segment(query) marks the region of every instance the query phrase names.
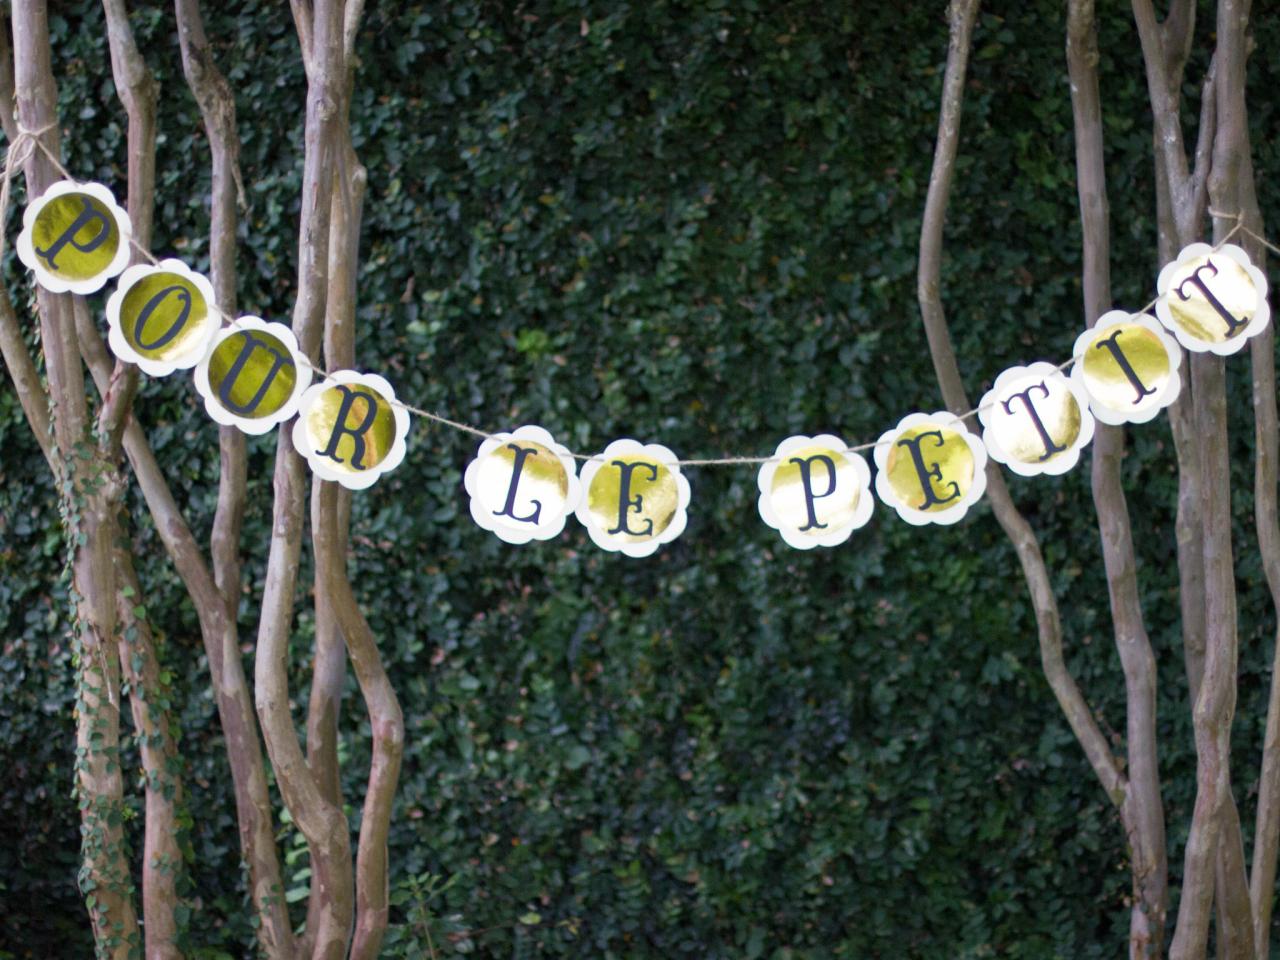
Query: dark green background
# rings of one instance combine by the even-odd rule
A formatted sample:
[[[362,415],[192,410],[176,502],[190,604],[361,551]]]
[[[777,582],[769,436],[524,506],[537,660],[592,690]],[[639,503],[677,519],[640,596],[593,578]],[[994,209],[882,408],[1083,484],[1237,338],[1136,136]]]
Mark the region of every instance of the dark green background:
[[[1112,958],[1123,952],[1128,874],[1121,829],[1041,678],[1032,614],[1015,558],[984,503],[957,527],[913,529],[884,508],[841,549],[797,553],[758,519],[752,469],[694,469],[688,532],[647,561],[599,552],[574,522],[557,541],[511,548],[471,523],[460,481],[474,439],[416,422],[406,464],[355,499],[353,573],[405,711],[407,747],[391,844],[396,905],[386,955],[617,958]],[[598,449],[619,435],[664,443],[684,457],[767,451],[789,433],[830,431],[865,442],[909,412],[940,407],[914,298],[915,255],[947,42],[944,3],[570,2],[425,4],[370,2],[352,112],[356,147],[370,174],[360,273],[359,363],[388,377],[407,401],[494,429],[539,422],[576,449]],[[989,3],[977,29],[943,279],[963,375],[974,399],[1006,365],[1066,357],[1081,326],[1079,238],[1061,2]],[[78,827],[71,791],[73,693],[55,492],[5,379],[0,405],[0,957],[87,957],[87,923],[75,891]],[[237,94],[249,206],[241,225],[239,309],[287,320],[294,295],[304,78],[285,3],[205,4],[216,53]],[[203,958],[253,955],[227,769],[194,615],[134,494],[141,573],[179,695],[192,823],[190,946]],[[1179,871],[1195,769],[1178,631],[1172,514],[1177,482],[1166,420],[1135,428],[1124,470],[1138,546],[1141,587],[1160,670],[1160,724],[1173,870]],[[1121,749],[1123,697],[1084,465],[1066,477],[1010,481],[1040,537],[1062,606],[1070,665]],[[1117,304],[1149,300],[1156,275],[1149,110],[1135,33],[1123,11],[1106,10],[1101,42]],[[156,249],[206,267],[208,155],[194,103],[182,80],[170,7],[134,2],[138,42],[163,83]],[[1252,536],[1248,360],[1229,362],[1242,645],[1235,781],[1250,834],[1274,626]],[[54,41],[69,168],[124,193],[126,150],[98,5],[55,3]],[[186,376],[146,381],[136,408],[200,538],[207,536],[217,482],[217,436]],[[1250,77],[1255,156],[1264,211],[1275,224],[1277,20],[1261,18]],[[247,583],[259,583],[269,526],[273,437],[251,441]],[[362,705],[352,683],[343,720],[347,795],[357,819],[370,746]],[[304,705],[312,615],[303,596],[295,636],[294,699]],[[290,823],[280,827],[289,889],[305,888],[306,848]],[[240,608],[247,665],[255,632],[256,586]],[[1213,18],[1205,8],[1189,79],[1201,76]],[[8,264],[9,289],[26,312],[32,282]]]

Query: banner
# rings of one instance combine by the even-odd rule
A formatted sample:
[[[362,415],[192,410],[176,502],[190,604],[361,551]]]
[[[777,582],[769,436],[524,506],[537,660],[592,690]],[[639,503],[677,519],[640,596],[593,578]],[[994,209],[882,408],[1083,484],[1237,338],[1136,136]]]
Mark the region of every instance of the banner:
[[[1042,361],[1003,370],[972,412],[910,413],[873,443],[852,447],[833,433],[789,436],[767,457],[742,456],[682,461],[664,445],[616,438],[597,455],[576,454],[537,424],[493,434],[399,402],[390,383],[376,373],[319,371],[301,351],[290,327],[252,315],[231,319],[214,303],[210,282],[178,259],[158,260],[134,244],[127,215],[104,185],[66,180],[52,185],[26,208],[16,250],[39,284],[52,292],[92,293],[120,277],[106,304],[107,340],[114,355],[156,377],[194,368],[194,384],[212,420],[257,436],[291,420],[290,441],[317,477],[354,489],[366,489],[404,460],[411,414],[483,438],[462,481],[475,524],[510,544],[554,539],[573,515],[599,548],[631,557],[647,557],[685,532],[692,491],[681,467],[757,465],[758,514],[795,550],[840,546],[871,520],[876,496],[910,525],[953,524],[961,520],[986,490],[988,457],[1022,476],[1060,475],[1076,467],[1099,422],[1111,425],[1147,423],[1181,395],[1183,349],[1229,357],[1266,328],[1270,318],[1266,278],[1239,246],[1190,244],[1158,274],[1156,300],[1140,311],[1109,310],[1075,340],[1072,358],[1059,366]],[[150,262],[126,269],[133,248]],[[977,417],[980,435],[965,422]],[[862,455],[870,449],[876,472]]]

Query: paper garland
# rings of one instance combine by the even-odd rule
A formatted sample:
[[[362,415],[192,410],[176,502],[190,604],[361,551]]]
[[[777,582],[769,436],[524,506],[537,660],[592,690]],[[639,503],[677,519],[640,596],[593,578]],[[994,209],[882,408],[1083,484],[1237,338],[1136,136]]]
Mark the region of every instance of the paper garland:
[[[878,470],[875,483],[876,494],[906,522],[916,525],[933,523],[945,525],[957,522],[985,491],[987,451],[981,442],[958,417],[943,411],[931,414],[915,413],[904,417],[895,428],[881,435],[874,456]]]
[[[131,225],[127,214],[116,202],[110,190],[101,184],[60,181],[49,186],[24,212],[23,227],[16,244],[17,254],[22,263],[32,270],[41,286],[55,293],[91,294],[124,270],[130,259]]]
[[[303,393],[291,434],[295,449],[306,458],[313,472],[323,479],[337,482],[350,489],[363,489],[372,485],[382,474],[395,468],[404,458],[409,424],[407,411],[395,402],[395,391],[382,376],[345,370],[336,372]]]
[[[470,512],[476,523],[508,543],[518,544],[554,538],[563,530],[567,517],[575,511],[581,498],[582,486],[569,450],[556,442],[546,430],[539,426],[525,425],[511,432],[498,434],[483,441],[464,474],[464,486],[470,498]]]
[[[1077,359],[1070,378],[1088,394],[1090,409],[1099,422],[1111,425],[1148,422],[1177,399],[1181,389],[1180,367],[1182,352],[1177,342],[1149,315],[1113,310],[1100,317],[1093,328],[1082,333],[1075,342],[1073,354]]]
[[[1023,476],[1064,474],[1078,463],[1081,449],[1093,438],[1094,421],[1084,389],[1071,382],[1052,364],[1039,362],[1023,367],[1014,367],[1002,372],[979,405],[979,418],[984,427],[982,440],[993,458]]]
[[[1217,250],[1205,243],[1195,243],[1183,248],[1176,260],[1162,268],[1157,283],[1159,298],[1156,307],[1158,318],[1183,346],[1194,352],[1211,352],[1224,357],[1238,352],[1247,340],[1265,329],[1270,313],[1267,301],[1267,281],[1262,272],[1252,264],[1246,252],[1235,245],[1225,244]]]
[[[150,376],[165,376],[177,370],[194,368],[206,354],[210,341],[220,327],[220,319],[213,309],[214,293],[208,280],[177,259],[165,259],[158,266],[136,265],[125,270],[107,302],[108,342],[113,352],[122,359],[135,363]]]
[[[294,416],[312,379],[312,369],[301,354],[293,331],[283,324],[267,322],[256,316],[242,316],[231,326],[217,332],[195,372],[196,390],[203,398],[207,414],[219,424],[236,427],[249,435],[261,435]]]
[[[764,522],[778,531],[787,544],[797,549],[806,550],[817,546],[834,547],[844,543],[854,531],[868,523],[874,509],[870,470],[863,456],[847,450],[847,444],[834,435],[825,434],[814,437],[792,436],[778,445],[771,462],[763,465],[757,477],[759,492],[758,508]]]
[[[600,455],[584,464],[581,477],[583,495],[576,508],[576,517],[586,527],[593,542],[604,550],[620,552],[631,557],[645,557],[655,552],[659,546],[677,538],[685,530],[690,494],[689,482],[681,473],[675,456],[667,447],[657,444],[642,444],[630,438],[612,441]]]
[[[985,492],[987,455],[1021,475],[1062,474],[1076,465],[1098,422],[1111,425],[1148,422],[1180,396],[1182,348],[1225,356],[1239,351],[1270,322],[1267,279],[1238,246],[1197,243],[1185,248],[1159,273],[1156,317],[1112,309],[1075,340],[1072,372],[1041,362],[1005,369],[979,403],[982,438],[951,412],[911,413],[874,443],[875,480],[865,459],[833,434],[789,436],[761,466],[757,476],[759,514],[790,546],[803,550],[840,545],[871,519],[875,494],[911,525],[956,523]],[[128,268],[132,229],[127,215],[102,183],[54,182],[27,210],[15,248],[40,285],[55,293],[90,294],[120,276],[106,306],[109,345],[117,357],[156,377],[191,368],[207,413],[217,422],[258,436],[292,419],[291,441],[319,478],[363,490],[403,461],[410,414],[385,378],[341,370],[312,385],[313,369],[288,326],[245,315],[225,326],[208,280],[175,258]],[[686,525],[691,490],[675,455],[665,446],[619,438],[576,471],[575,455],[538,425],[485,437],[464,475],[474,522],[510,544],[555,538],[573,513],[599,548],[633,557],[646,557],[681,535]]]

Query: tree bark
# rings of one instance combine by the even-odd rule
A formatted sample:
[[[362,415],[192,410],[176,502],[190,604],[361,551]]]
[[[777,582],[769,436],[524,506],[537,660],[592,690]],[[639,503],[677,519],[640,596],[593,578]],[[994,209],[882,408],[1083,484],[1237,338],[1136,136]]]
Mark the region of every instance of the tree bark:
[[[1203,491],[1203,543],[1206,584],[1206,650],[1204,672],[1193,715],[1197,753],[1197,795],[1185,858],[1182,900],[1171,957],[1180,960],[1202,956],[1207,942],[1209,905],[1215,883],[1219,892],[1218,936],[1221,954],[1232,957],[1254,957],[1253,922],[1230,777],[1230,731],[1235,706],[1237,678],[1237,619],[1231,534],[1229,469],[1224,365],[1221,357],[1198,353],[1190,359],[1196,421],[1200,436]],[[1216,126],[1208,181],[1211,203],[1220,210],[1235,211],[1240,201],[1241,147],[1247,145],[1244,94],[1245,39],[1248,5],[1224,0],[1218,6],[1216,65]],[[1235,221],[1215,219],[1215,234],[1220,240]]]
[[[403,753],[403,718],[396,694],[384,667],[373,634],[359,608],[346,570],[350,494],[333,483],[319,482],[319,527],[313,527],[317,569],[322,580],[317,584],[317,598],[323,595],[348,649],[368,712],[373,739],[373,755],[363,808],[356,866],[356,920],[351,952],[351,960],[373,960],[378,956],[389,918],[389,872],[387,842],[396,786]],[[354,42],[363,4],[360,0],[346,0],[343,28],[344,85],[339,134],[338,160],[330,226],[328,306],[325,333],[326,360],[331,368],[354,365],[354,332],[359,233],[366,174],[355,153],[350,136],[349,113],[354,71]]]
[[[938,135],[921,234],[918,268],[918,298],[933,363],[945,403],[957,415],[971,409],[955,357],[940,296],[940,272],[943,230],[958,141],[965,74],[978,0],[953,0],[950,9],[951,39],[943,86]],[[1034,533],[1013,504],[997,466],[987,464],[988,494],[997,520],[1014,546],[1030,591],[1037,622],[1042,668],[1060,706],[1110,800],[1121,808],[1128,788],[1124,776],[1091,710],[1066,667],[1063,654],[1060,620],[1048,573]]]
[[[177,883],[183,869],[178,830],[177,808],[183,798],[176,738],[170,714],[169,692],[161,681],[159,653],[146,616],[141,589],[129,549],[115,548],[118,614],[121,622],[120,659],[129,690],[132,715],[143,764],[145,808],[142,883],[145,953],[149,960],[171,960],[180,956],[176,910],[179,900]],[[157,88],[151,73],[137,48],[123,0],[103,0],[115,87],[127,113],[128,190],[127,205],[135,242],[143,249],[150,248],[154,209]],[[118,442],[138,381],[137,366],[117,360],[106,396],[119,407],[114,412],[106,402],[101,418],[111,424],[113,460],[118,456]],[[113,505],[120,524],[124,526],[123,484],[119,485],[120,497]],[[135,249],[131,262],[142,262],[143,258]]]
[[[1098,423],[1093,441],[1092,486],[1113,617],[1115,640],[1125,678],[1127,730],[1128,786],[1122,813],[1130,850],[1133,895],[1128,953],[1136,960],[1160,956],[1163,949],[1168,890],[1166,841],[1157,752],[1155,659],[1145,626],[1139,593],[1132,533],[1120,472],[1125,442],[1123,428]],[[1094,0],[1069,0],[1067,55],[1071,86],[1076,147],[1077,187],[1082,220],[1084,313],[1089,327],[1111,307],[1109,210],[1106,187],[1101,103],[1097,70],[1098,56]]]
[[[239,551],[246,493],[246,456],[244,435],[234,427],[219,428],[220,470],[218,496],[211,536],[212,581],[202,562],[192,564],[191,575],[201,582],[202,603],[221,606],[219,613],[207,612],[210,629],[203,633],[211,664],[217,661],[228,683],[226,703],[219,699],[220,710],[234,721],[243,755],[232,756],[233,771],[237,771],[237,805],[243,854],[248,865],[253,902],[259,919],[258,939],[268,958],[293,958],[296,945],[285,902],[257,731],[241,662],[236,625],[242,582]],[[210,148],[211,165],[210,257],[211,281],[220,310],[234,316],[236,297],[236,242],[237,202],[244,202],[239,170],[239,144],[234,97],[228,83],[214,62],[197,0],[175,0],[175,13],[184,74],[201,113]]]
[[[259,628],[255,695],[264,736],[285,804],[308,842],[316,896],[321,900],[311,957],[338,960],[346,954],[352,931],[354,896],[350,841],[345,815],[324,794],[307,765],[289,709],[287,659],[303,521],[304,466],[286,431],[279,431],[274,479],[275,495],[273,526]],[[304,58],[309,61],[302,199],[299,233],[298,291],[292,326],[302,351],[315,365],[323,329],[330,221],[342,76],[342,4],[336,0],[318,0],[312,11],[310,42],[304,46]]]
[[[121,959],[142,948],[122,828],[122,778],[119,760],[119,666],[115,641],[115,573],[112,554],[116,533],[111,502],[122,482],[99,446],[92,442],[88,407],[72,318],[71,296],[37,292],[46,375],[54,408],[53,436],[59,460],[65,530],[77,610],[77,788],[82,821],[82,867],[79,880],[92,921],[98,954]],[[13,4],[14,56],[18,116],[25,129],[37,131],[44,146],[56,156],[58,149],[56,90],[51,71],[47,11],[42,0],[19,0]],[[28,196],[39,196],[56,177],[52,164],[40,150],[32,151],[25,165]]]

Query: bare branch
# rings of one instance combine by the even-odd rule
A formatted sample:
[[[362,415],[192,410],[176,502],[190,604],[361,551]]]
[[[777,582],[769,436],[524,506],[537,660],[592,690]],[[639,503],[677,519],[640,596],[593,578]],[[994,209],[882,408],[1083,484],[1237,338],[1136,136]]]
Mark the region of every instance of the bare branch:
[[[1212,150],[1217,127],[1217,100],[1215,79],[1217,70],[1217,59],[1216,54],[1211,62],[1202,87],[1201,111],[1194,157],[1194,164],[1190,190],[1191,222],[1197,225],[1202,222],[1207,208],[1208,182],[1212,164]]]
[[[328,564],[329,579],[326,584],[369,712],[374,744],[372,762],[362,816],[357,867],[357,907],[355,932],[350,957],[354,960],[377,960],[389,917],[389,877],[387,844],[394,798],[403,751],[404,728],[401,710],[393,687],[383,665],[374,636],[360,610],[343,565]],[[326,483],[322,496],[331,502],[322,505],[322,523],[326,528],[317,539],[327,541],[337,540],[336,484]]]
[[[134,238],[143,249],[150,249],[154,208],[156,117],[158,90],[153,77],[135,43],[124,0],[103,0],[115,87],[128,115],[128,210]],[[130,411],[139,375],[136,365],[117,360],[111,387],[105,396],[99,415],[99,431],[105,454],[113,458],[118,456],[124,420]],[[135,250],[131,261],[141,262],[141,255]]]
[[[138,423],[130,416],[126,422],[122,445],[161,539],[193,603],[199,622],[233,779],[241,847],[249,869],[252,899],[264,921],[259,935],[270,958],[290,958],[291,930],[280,893],[282,885],[270,802],[257,726],[241,659],[234,617],[229,616],[215,581]],[[82,298],[75,303],[74,319],[82,353],[100,392],[108,388],[113,363]],[[288,940],[280,939],[280,929],[290,936]]]
[[[1131,0],[1141,44],[1146,71],[1149,97],[1152,107],[1156,152],[1160,155],[1168,181],[1169,190],[1173,199],[1172,212],[1183,235],[1191,233],[1187,200],[1190,193],[1190,177],[1179,118],[1178,81],[1170,76],[1168,57],[1162,32],[1150,0]]]
[[[346,952],[354,908],[351,854],[345,815],[324,795],[306,763],[289,708],[287,661],[303,520],[304,467],[286,432],[281,431],[277,448],[273,531],[264,586],[255,679],[255,696],[266,744],[286,805],[307,840],[313,870],[325,902],[310,937],[314,936],[313,957],[341,957]],[[343,68],[340,0],[317,0],[311,20],[300,19],[303,46],[311,50],[312,67],[309,71],[298,261],[298,292],[292,326],[304,353],[315,361],[323,328],[331,206]]]
[[[959,372],[940,297],[940,269],[943,229],[958,140],[964,82],[973,23],[978,9],[978,0],[953,0],[950,10],[951,42],[944,80],[938,136],[922,228],[918,272],[918,298],[936,374],[947,406],[956,413],[971,409]],[[1015,548],[1032,598],[1037,621],[1042,665],[1047,679],[1067,719],[1109,798],[1120,808],[1127,790],[1125,779],[1091,711],[1066,668],[1063,655],[1060,618],[1047,571],[1035,535],[1012,502],[998,468],[989,463],[987,493],[998,521]]]
[[[16,140],[18,132],[15,110],[14,65],[8,17],[0,13],[0,52],[0,124],[3,128],[7,140],[10,144]]]
[[[1193,40],[1196,17],[1196,0],[1173,0],[1160,30],[1165,56],[1165,68],[1167,81],[1176,94],[1181,82],[1185,65],[1190,55]]]
[[[1193,716],[1197,757],[1197,795],[1184,859],[1183,886],[1176,931],[1170,954],[1172,960],[1189,960],[1202,956],[1207,942],[1211,897],[1219,871],[1233,867],[1243,870],[1242,853],[1237,864],[1215,865],[1216,851],[1224,836],[1224,827],[1234,814],[1230,772],[1230,733],[1236,699],[1237,669],[1237,615],[1232,549],[1229,460],[1224,364],[1219,356],[1195,354],[1190,361],[1196,418],[1202,452],[1203,514],[1207,639],[1204,673]],[[1209,187],[1212,204],[1221,211],[1239,210],[1241,154],[1247,147],[1245,78],[1247,3],[1224,0],[1218,6],[1215,96],[1217,120]],[[1252,939],[1252,922],[1248,917],[1234,919],[1225,933]],[[1251,910],[1247,897],[1241,905],[1233,895],[1223,908],[1224,918]],[[1239,885],[1235,877],[1225,877],[1218,887],[1220,896],[1230,896]],[[1215,233],[1222,237],[1232,221],[1216,218]]]
[[[227,692],[218,704],[223,717],[232,717],[239,739],[227,738],[237,785],[237,808],[243,853],[249,864],[254,903],[259,919],[259,940],[269,958],[293,958],[296,945],[286,906],[279,895],[282,876],[272,833],[272,814],[265,788],[262,758],[248,688],[240,661],[236,623],[241,588],[240,545],[246,494],[245,436],[235,427],[220,427],[220,473],[217,503],[211,535],[212,585],[201,562],[202,591],[208,604],[221,603],[221,616],[207,615],[214,629],[206,631],[206,649],[219,649],[215,659],[226,662]],[[236,300],[236,238],[237,204],[245,205],[239,167],[239,141],[233,92],[212,56],[197,0],[175,0],[175,11],[184,75],[201,112],[211,155],[210,266],[215,299],[224,310],[233,311]]]
[[[313,0],[290,0],[291,7],[299,40],[304,69],[309,82],[311,81],[314,68],[314,25],[315,19],[314,4]]]
[[[10,374],[21,406],[38,445],[56,475],[57,469],[48,401],[32,356],[22,335],[21,327],[7,289],[0,285],[0,353]],[[13,143],[18,134],[14,115],[14,68],[9,36],[9,26],[6,18],[0,25],[0,119],[9,143]]]
[[[1128,786],[1122,815],[1130,845],[1133,892],[1130,932],[1130,957],[1143,958],[1162,953],[1168,894],[1167,857],[1157,749],[1155,658],[1145,626],[1139,592],[1131,526],[1120,473],[1125,443],[1123,428],[1097,424],[1093,443],[1092,486],[1110,597],[1115,641],[1126,679]],[[1084,307],[1086,323],[1091,326],[1111,307],[1109,206],[1107,196],[1094,0],[1069,0],[1067,53],[1074,120],[1077,185],[1082,222]]]
[[[78,756],[77,782],[81,797],[83,875],[93,884],[96,899],[89,910],[100,955],[123,959],[141,946],[121,823],[123,788],[117,756],[119,745],[119,667],[114,639],[116,624],[115,569],[112,554],[116,533],[112,502],[121,485],[111,464],[90,451],[88,403],[72,317],[72,297],[37,291],[46,374],[54,410],[53,435],[59,459],[65,465],[62,474],[73,582],[76,590],[80,652],[77,668],[78,706],[76,719]],[[46,6],[41,0],[17,0],[12,7],[18,118],[28,130],[42,130],[41,142],[56,157],[59,137]],[[25,168],[28,196],[39,196],[57,176],[49,157],[37,148],[29,157]]]
[[[122,626],[119,641],[119,656],[123,675],[129,684],[131,713],[145,777],[144,851],[142,867],[145,948],[147,960],[182,960],[177,938],[178,929],[174,911],[179,901],[175,883],[183,870],[183,856],[179,841],[177,810],[183,802],[183,785],[174,765],[179,752],[174,734],[176,728],[167,705],[171,696],[163,682],[158,648],[143,607],[143,596],[129,549],[116,548],[115,555],[119,585],[117,602]]]

